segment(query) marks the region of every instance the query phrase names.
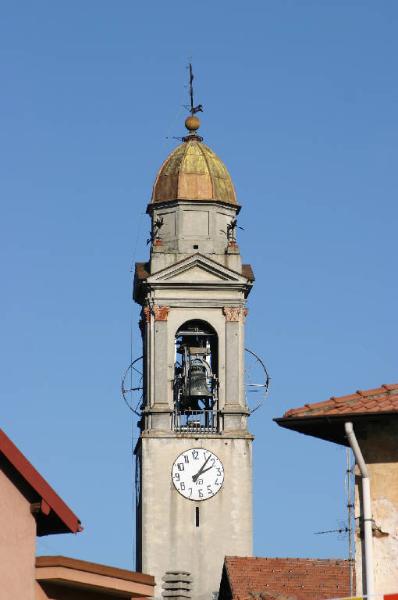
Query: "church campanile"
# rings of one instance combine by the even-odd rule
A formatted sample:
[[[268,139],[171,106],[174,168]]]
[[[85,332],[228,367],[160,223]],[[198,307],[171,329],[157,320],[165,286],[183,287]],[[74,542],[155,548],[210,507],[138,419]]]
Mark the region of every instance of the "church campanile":
[[[231,178],[224,164],[203,141],[197,132],[200,123],[193,108],[185,123],[188,132],[181,144],[168,156],[158,172],[147,211],[151,219],[150,257],[148,263],[136,263],[133,299],[142,306],[141,318],[144,376],[139,439],[135,451],[137,462],[137,569],[156,576],[156,597],[190,597],[196,600],[211,600],[218,591],[225,555],[251,556],[252,552],[252,436],[247,429],[248,411],[244,390],[244,334],[247,311],[245,304],[254,280],[250,266],[242,264],[236,236],[239,207]]]

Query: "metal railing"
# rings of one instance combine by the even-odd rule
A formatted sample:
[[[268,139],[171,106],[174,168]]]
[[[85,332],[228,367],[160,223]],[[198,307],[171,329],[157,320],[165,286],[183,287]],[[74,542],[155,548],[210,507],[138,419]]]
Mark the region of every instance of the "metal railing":
[[[219,431],[219,420],[217,410],[185,410],[181,411],[175,410],[172,415],[172,429],[177,432],[184,433],[193,433],[197,432],[204,433],[214,433]]]

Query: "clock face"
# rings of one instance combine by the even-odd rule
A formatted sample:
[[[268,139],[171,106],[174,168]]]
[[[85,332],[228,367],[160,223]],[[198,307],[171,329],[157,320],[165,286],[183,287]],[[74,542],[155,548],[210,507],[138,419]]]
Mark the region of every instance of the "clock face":
[[[178,456],[172,467],[172,480],[175,487],[180,494],[189,500],[200,501],[208,499],[212,497],[221,489],[224,478],[224,469],[221,461],[216,455],[208,450],[201,448],[191,448]]]

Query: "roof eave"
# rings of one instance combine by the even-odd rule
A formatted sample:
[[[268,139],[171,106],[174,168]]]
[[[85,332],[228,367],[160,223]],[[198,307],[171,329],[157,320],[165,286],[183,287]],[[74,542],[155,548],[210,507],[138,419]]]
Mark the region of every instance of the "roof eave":
[[[298,417],[282,417],[273,419],[279,426],[307,435],[342,445],[347,446],[349,445],[345,434],[344,423],[349,421],[359,426],[358,434],[360,438],[362,433],[364,433],[369,423],[383,422],[392,418],[398,418],[398,412],[365,412],[361,413],[347,413],[336,415],[313,415]]]
[[[155,208],[162,208],[166,206],[174,206],[180,203],[210,204],[217,204],[232,208],[236,210],[236,214],[240,214],[239,213],[241,209],[241,205],[236,202],[231,202],[223,200],[213,199],[205,199],[197,200],[199,199],[179,198],[173,198],[175,199],[161,200],[151,199],[148,205],[146,210],[147,214],[151,214]]]

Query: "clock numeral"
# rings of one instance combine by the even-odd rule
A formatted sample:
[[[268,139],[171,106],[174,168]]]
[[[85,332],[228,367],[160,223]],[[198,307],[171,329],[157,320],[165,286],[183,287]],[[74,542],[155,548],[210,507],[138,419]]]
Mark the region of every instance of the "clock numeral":
[[[187,499],[198,501],[210,499],[218,493],[222,487],[225,475],[223,465],[219,458],[211,451],[205,448],[189,448],[180,454],[175,460],[172,466],[171,478],[172,484],[177,492]]]

